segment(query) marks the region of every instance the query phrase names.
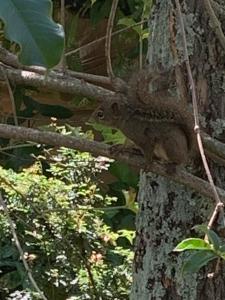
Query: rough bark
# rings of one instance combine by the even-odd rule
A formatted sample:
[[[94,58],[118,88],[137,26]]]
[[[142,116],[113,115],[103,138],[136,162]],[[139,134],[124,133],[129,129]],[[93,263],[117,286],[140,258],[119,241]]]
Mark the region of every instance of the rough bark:
[[[214,262],[201,270],[198,274],[182,275],[181,270],[186,254],[182,255],[173,252],[174,247],[183,239],[196,234],[191,229],[195,224],[207,223],[209,217],[213,210],[213,202],[192,192],[187,188],[156,175],[141,173],[138,199],[140,209],[136,221],[137,231],[133,272],[133,285],[130,300],[151,300],[156,299],[209,300],[216,299],[220,300],[225,299],[225,277],[222,264],[217,274],[211,277],[207,275],[215,270]],[[186,28],[188,43],[188,48],[194,77],[196,82],[200,112],[207,131],[223,141],[224,137],[222,127],[225,110],[224,105],[225,73],[224,69],[225,59],[225,51],[211,26],[210,19],[204,5],[204,1],[194,0],[180,1]],[[148,59],[151,65],[163,66],[167,70],[175,67],[176,73],[183,77],[176,80],[182,89],[181,81],[185,83],[188,91],[187,77],[182,57],[182,39],[180,35],[179,22],[176,13],[174,1],[164,0],[155,0],[150,22],[151,38],[150,36]],[[219,187],[225,188],[225,169],[211,163],[212,174]],[[225,32],[225,14],[219,13],[224,5],[223,1],[218,1],[214,7],[221,22],[223,31]],[[175,53],[172,44],[171,27],[175,37],[176,49]],[[181,96],[186,94],[177,92]]]

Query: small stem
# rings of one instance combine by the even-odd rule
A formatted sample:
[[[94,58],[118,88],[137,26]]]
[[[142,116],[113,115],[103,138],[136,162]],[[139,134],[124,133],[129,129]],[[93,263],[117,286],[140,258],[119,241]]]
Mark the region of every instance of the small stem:
[[[0,65],[1,71],[6,82],[9,94],[10,99],[11,101],[13,116],[14,120],[14,124],[17,126],[18,126],[18,122],[16,110],[15,100],[11,86],[8,78],[7,74],[3,68],[2,65]]]
[[[66,53],[65,56],[69,56],[74,54],[88,47],[92,46],[97,43],[103,41],[108,37],[106,35],[102,37],[90,42],[86,44],[81,46],[82,47],[77,48]],[[131,25],[125,28],[123,28],[119,30],[113,32],[111,36],[114,36],[126,31],[134,27],[138,26],[147,22],[149,20],[144,20]]]
[[[25,269],[28,275],[28,277],[31,283],[34,288],[38,293],[42,300],[48,300],[45,296],[43,292],[41,291],[33,277],[32,273],[28,265],[26,259],[25,261],[25,256],[16,233],[15,226],[11,218],[10,217],[8,209],[2,197],[2,195],[0,192],[0,205],[3,207],[4,211],[5,214],[9,223],[11,232],[13,236],[14,241],[19,253],[23,263]]]
[[[111,54],[111,46],[112,36],[112,32],[115,16],[118,3],[119,0],[113,0],[111,9],[108,21],[106,33],[105,49],[105,53],[107,66],[107,71],[108,75],[111,80],[111,82],[114,77],[114,74],[112,69]]]
[[[198,145],[202,160],[207,176],[209,182],[211,186],[216,202],[216,206],[211,217],[209,222],[208,223],[208,228],[211,228],[219,212],[223,213],[223,222],[225,226],[224,210],[224,206],[222,201],[221,201],[215,186],[209,167],[206,158],[204,150],[200,133],[200,130],[198,110],[196,91],[196,89],[192,74],[188,52],[186,36],[183,19],[179,0],[175,0],[179,18],[180,21],[181,31],[183,41],[184,57],[186,65],[189,81],[192,97],[192,101],[194,114],[195,126],[195,133],[196,131]]]

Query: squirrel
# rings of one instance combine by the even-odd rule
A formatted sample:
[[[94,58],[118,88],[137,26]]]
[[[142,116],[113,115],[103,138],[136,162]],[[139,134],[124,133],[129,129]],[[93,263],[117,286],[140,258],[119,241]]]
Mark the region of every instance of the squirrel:
[[[166,92],[156,91],[152,93],[147,92],[147,88],[145,88],[138,75],[136,83],[134,78],[130,79],[133,87],[129,88],[129,81],[125,90],[123,89],[122,95],[118,100],[113,99],[103,103],[94,111],[92,118],[97,122],[119,129],[140,149],[149,165],[154,158],[158,159],[170,164],[181,165],[187,164],[189,158],[193,153],[195,146],[194,123],[192,114],[189,111],[187,106],[171,98]],[[154,76],[154,78],[159,78],[159,76]],[[133,90],[132,95],[130,90]]]

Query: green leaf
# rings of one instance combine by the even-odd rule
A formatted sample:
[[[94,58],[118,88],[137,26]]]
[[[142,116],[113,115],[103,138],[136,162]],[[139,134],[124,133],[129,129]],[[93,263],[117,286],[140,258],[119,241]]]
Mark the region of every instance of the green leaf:
[[[188,238],[179,243],[173,251],[180,252],[188,250],[212,250],[210,244],[203,240],[204,239],[196,238]]]
[[[199,224],[201,225],[197,225],[193,226],[193,230],[194,229],[197,231],[207,234],[208,230],[207,225],[203,224]]]
[[[9,258],[10,257],[15,257],[13,256],[18,255],[18,251],[17,250],[14,246],[10,245],[6,245],[3,247],[1,247],[0,252],[0,258],[5,259]]]
[[[108,17],[111,7],[111,1],[106,1],[107,0],[103,1],[95,1],[90,12],[90,19],[93,24],[97,24],[100,21],[106,17]]]
[[[136,201],[135,202],[136,198],[136,191],[132,188],[128,189],[130,190],[123,190],[123,194],[126,202],[125,206],[126,208],[131,210],[132,211],[136,214],[137,214],[138,210],[138,205]]]
[[[203,225],[198,225],[194,226],[194,229],[197,230],[204,232],[207,236],[209,240],[209,241],[213,246],[215,250],[219,250],[219,249],[221,245],[221,240],[217,234],[212,230],[208,229],[206,225],[202,224]]]
[[[133,230],[120,229],[122,230],[118,230],[118,232],[120,236],[120,237],[124,237],[130,242],[131,246],[135,237],[135,231]]]
[[[111,164],[109,168],[110,173],[115,176],[119,180],[134,188],[137,186],[139,178],[137,174],[127,165],[124,163],[119,162],[115,162]]]
[[[225,244],[224,244],[220,246],[219,251],[224,252],[225,255]]]
[[[118,25],[125,25],[127,27],[133,26],[135,23],[136,25],[136,23],[133,18],[129,17],[123,17],[125,18],[121,18],[118,22]],[[131,27],[131,29],[133,29],[140,37],[142,34],[142,28],[139,24],[138,26]]]
[[[23,96],[23,100],[26,107],[29,107],[33,109],[34,111],[39,113],[44,116],[53,117],[60,119],[68,118],[72,117],[73,113],[73,112],[68,109],[67,108],[60,105],[56,105],[39,103],[39,102],[29,96]]]
[[[149,29],[147,28],[143,30],[141,35],[142,39],[143,40],[148,38],[150,33],[149,34]]]
[[[119,25],[131,26],[137,23],[132,19],[134,18],[128,17],[123,17],[125,18],[121,18],[118,22]]]
[[[2,275],[0,279],[0,286],[3,287],[10,289],[14,289],[21,285],[22,281],[22,279],[18,271],[12,271]]]
[[[216,254],[222,258],[224,261],[225,259],[225,244],[221,244],[219,248],[220,249],[216,249]]]
[[[9,40],[15,42],[20,45],[21,51],[19,55],[19,60],[26,65],[36,65],[50,68],[59,63],[64,45],[64,32],[62,26],[54,22],[51,17],[52,7],[51,1],[47,0],[9,0],[5,1],[0,1],[0,19],[2,19],[4,23],[4,33]]]
[[[193,273],[199,271],[200,268],[204,266],[210,261],[218,257],[219,256],[215,255],[212,251],[200,251],[190,256],[190,257],[185,263],[183,266],[183,272],[186,273]]]
[[[95,123],[89,123],[95,130],[100,131],[104,139],[104,142],[108,143],[117,144],[124,144],[126,138],[123,133],[119,130],[106,126],[101,124]]]
[[[221,240],[217,234],[212,230],[208,230],[208,231],[207,235],[210,242],[213,246],[215,250],[219,250],[219,249],[221,245]]]
[[[152,2],[153,2],[152,0],[148,1],[150,0],[144,0],[143,3],[144,1],[143,15],[142,13],[143,18],[147,18],[148,20],[152,6]]]

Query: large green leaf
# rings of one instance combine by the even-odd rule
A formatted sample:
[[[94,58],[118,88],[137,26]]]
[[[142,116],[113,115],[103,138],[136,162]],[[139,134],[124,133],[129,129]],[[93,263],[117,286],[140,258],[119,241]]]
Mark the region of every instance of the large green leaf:
[[[0,19],[2,19],[4,23],[4,31],[6,38],[19,44],[21,49],[19,56],[21,63],[28,65],[34,65],[43,66],[50,68],[57,64],[60,60],[64,45],[64,32],[62,26],[54,22],[51,17],[52,8],[52,4],[50,0],[2,0],[0,3]]]
[[[109,169],[110,173],[116,177],[120,181],[127,184],[129,186],[136,188],[138,183],[139,178],[136,172],[131,169],[127,164],[119,162],[113,162],[115,163],[111,164]]]
[[[209,241],[213,246],[215,250],[218,250],[222,244],[222,242],[218,235],[212,230],[208,229],[207,226],[208,225],[202,224],[201,225],[197,225],[193,227],[194,229],[202,232],[206,234],[209,240]]]
[[[120,130],[112,128],[113,127],[106,126],[102,124],[96,123],[89,123],[95,130],[100,131],[104,139],[105,144],[106,143],[119,144],[124,144],[126,139],[126,138],[122,132]]]
[[[209,251],[200,251],[189,257],[189,258],[186,262],[183,267],[183,272],[186,273],[191,273],[198,272],[200,268],[204,266],[209,262],[217,257],[213,252]]]
[[[179,243],[173,251],[180,252],[188,250],[212,250],[210,244],[203,240],[204,239],[194,238],[188,238]]]

